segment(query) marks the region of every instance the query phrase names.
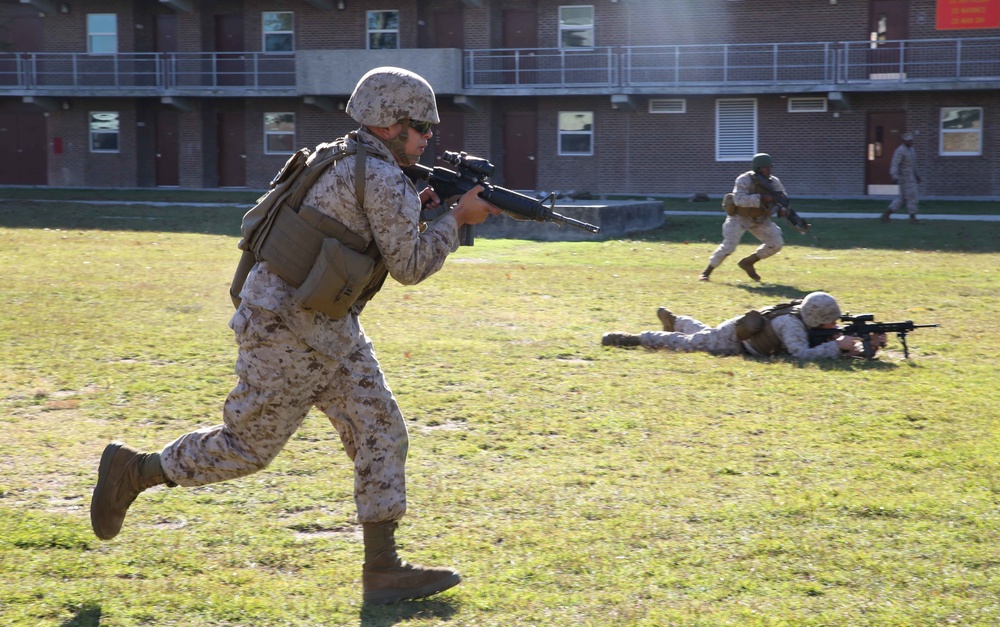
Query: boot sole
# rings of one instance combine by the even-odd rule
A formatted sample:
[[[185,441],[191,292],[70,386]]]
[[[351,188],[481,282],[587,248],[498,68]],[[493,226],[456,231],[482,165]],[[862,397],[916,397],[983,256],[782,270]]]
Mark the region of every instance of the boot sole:
[[[125,444],[117,441],[107,445],[100,460],[98,481],[93,493],[90,508],[90,516],[93,530],[96,536],[102,540],[110,540],[118,534],[116,533],[108,535],[102,533],[99,529],[97,521],[95,507],[97,499],[97,495],[101,492],[107,482],[111,464],[114,456]]]
[[[365,592],[363,596],[364,602],[376,605],[384,605],[406,600],[420,599],[450,589],[461,582],[461,575],[456,573],[451,576],[415,589],[389,589]]]

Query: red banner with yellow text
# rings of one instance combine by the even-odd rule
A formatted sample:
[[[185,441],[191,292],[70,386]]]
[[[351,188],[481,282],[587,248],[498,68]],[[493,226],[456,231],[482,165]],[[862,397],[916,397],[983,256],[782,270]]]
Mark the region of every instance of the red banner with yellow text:
[[[1000,0],[937,0],[937,13],[936,26],[937,30],[952,30],[1000,28]]]

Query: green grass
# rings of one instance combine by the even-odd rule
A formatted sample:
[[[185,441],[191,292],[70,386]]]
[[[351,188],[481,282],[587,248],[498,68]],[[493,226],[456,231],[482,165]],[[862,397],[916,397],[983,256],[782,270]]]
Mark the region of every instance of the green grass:
[[[765,282],[749,283],[730,259],[706,285],[696,278],[718,241],[721,217],[673,217],[659,230],[628,239],[573,243],[481,239],[451,256],[443,271],[417,287],[390,283],[361,317],[410,426],[409,511],[398,533],[407,560],[458,567],[465,579],[456,589],[427,600],[374,609],[361,605],[360,568],[363,556],[352,498],[351,466],[326,418],[314,411],[270,468],[245,479],[193,489],[156,488],[138,498],[118,539],[101,543],[89,529],[88,506],[101,450],[113,438],[155,450],[185,432],[220,421],[222,400],[235,381],[228,286],[237,258],[239,208],[194,208],[5,202],[0,207],[0,266],[2,273],[0,331],[0,624],[13,626],[548,625],[996,625],[1000,617],[1000,458],[996,312],[1000,310],[1000,224],[983,222],[892,223],[822,219],[806,237],[786,229],[787,248],[759,266]],[[710,322],[817,289],[828,290],[851,312],[942,325],[910,334],[911,360],[903,360],[898,339],[877,362],[807,363],[601,348],[603,331],[655,329],[657,305]],[[753,250],[749,234],[736,255]]]

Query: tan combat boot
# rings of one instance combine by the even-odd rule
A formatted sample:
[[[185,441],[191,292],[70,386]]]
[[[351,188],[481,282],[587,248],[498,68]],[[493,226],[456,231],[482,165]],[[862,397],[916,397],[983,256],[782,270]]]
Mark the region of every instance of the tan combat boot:
[[[602,336],[602,346],[625,347],[633,347],[640,346],[640,339],[639,335],[620,332],[609,332]]]
[[[668,332],[674,332],[675,329],[676,317],[668,308],[660,307],[657,311],[657,316],[663,326],[663,331]]]
[[[754,266],[760,259],[755,252],[742,259],[738,262],[738,266],[745,271],[748,276],[753,280],[759,282],[761,279],[760,275],[755,271]]]
[[[708,265],[702,272],[699,276],[699,281],[710,281],[710,276],[715,267]]]
[[[910,214],[909,217],[909,223],[912,224],[921,224],[921,222],[918,218],[916,214]]]
[[[109,540],[115,537],[121,529],[128,509],[137,496],[144,490],[157,485],[169,483],[163,474],[159,453],[144,454],[120,442],[114,442],[106,446],[100,461],[98,481],[93,493],[90,510],[92,527],[97,537],[103,540]]]
[[[458,572],[450,568],[434,568],[410,564],[398,558],[394,537],[397,521],[375,523],[363,523],[363,530],[365,553],[365,562],[363,568],[363,598],[366,603],[387,604],[407,599],[416,599],[426,597],[448,589],[460,583],[461,578]]]
[[[881,222],[886,223],[890,222],[890,215],[894,212],[890,209],[887,209],[886,211],[881,214],[880,218]]]

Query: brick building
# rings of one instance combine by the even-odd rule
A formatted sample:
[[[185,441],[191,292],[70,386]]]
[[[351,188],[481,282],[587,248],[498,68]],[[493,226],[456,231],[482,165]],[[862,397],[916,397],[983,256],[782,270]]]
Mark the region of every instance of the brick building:
[[[386,3],[355,0],[0,0],[0,184],[99,187],[263,188],[293,150],[340,136],[356,126],[342,111],[357,78],[376,65],[398,65],[421,73],[436,87],[442,118],[425,163],[444,150],[462,150],[491,159],[499,167],[495,181],[516,189],[585,190],[597,194],[722,194],[758,150],[774,154],[776,171],[795,196],[857,196],[894,192],[887,165],[904,129],[915,132],[926,196],[1000,198],[1000,0],[594,0],[579,4],[541,0],[396,0]]]

